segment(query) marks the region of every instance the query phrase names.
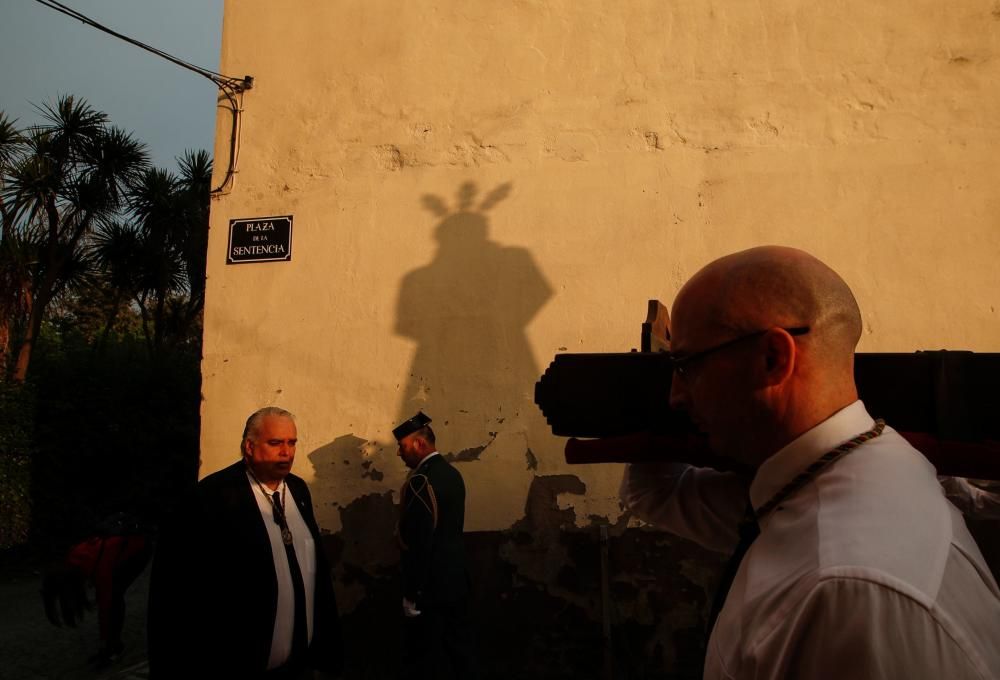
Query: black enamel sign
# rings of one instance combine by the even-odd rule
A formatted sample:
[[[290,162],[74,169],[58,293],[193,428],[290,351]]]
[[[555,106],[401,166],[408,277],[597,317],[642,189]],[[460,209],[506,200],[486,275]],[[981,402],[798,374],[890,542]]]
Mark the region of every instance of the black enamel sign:
[[[229,233],[229,245],[227,253],[227,264],[232,264],[275,261],[289,261],[291,257],[292,215],[284,216],[230,220]]]

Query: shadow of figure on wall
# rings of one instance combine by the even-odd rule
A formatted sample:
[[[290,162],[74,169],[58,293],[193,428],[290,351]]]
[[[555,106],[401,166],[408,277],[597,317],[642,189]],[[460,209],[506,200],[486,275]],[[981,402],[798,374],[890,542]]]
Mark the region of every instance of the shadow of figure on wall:
[[[431,262],[408,273],[403,279],[396,307],[396,332],[415,341],[417,345],[410,370],[403,384],[398,423],[422,409],[435,420],[433,425],[450,457],[458,461],[476,459],[495,436],[500,424],[533,407],[533,387],[539,373],[526,336],[526,326],[554,293],[526,248],[502,245],[490,239],[487,213],[510,194],[510,183],[499,185],[476,206],[477,186],[469,181],[458,188],[456,209],[452,212],[440,196],[424,195],[422,205],[441,219],[434,232],[438,247]]]
[[[341,436],[309,453],[308,458],[315,471],[315,477],[310,486],[320,528],[334,526],[331,514],[339,517],[340,530],[323,535],[324,547],[333,569],[336,597],[340,615],[344,648],[351,651],[345,657],[344,679],[399,678],[398,655],[383,653],[387,649],[399,649],[403,643],[398,626],[390,625],[400,617],[400,591],[398,583],[399,546],[395,536],[397,511],[393,501],[393,491],[383,485],[384,473],[377,468],[372,455],[374,443],[351,434]],[[349,503],[331,499],[352,498]]]

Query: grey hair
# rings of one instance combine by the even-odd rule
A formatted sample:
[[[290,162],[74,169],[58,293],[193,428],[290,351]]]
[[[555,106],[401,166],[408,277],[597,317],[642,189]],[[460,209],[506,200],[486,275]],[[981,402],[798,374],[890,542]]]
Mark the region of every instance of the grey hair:
[[[247,438],[256,436],[259,432],[261,424],[264,418],[270,416],[288,418],[294,422],[295,418],[293,414],[286,410],[279,407],[269,406],[260,409],[251,415],[246,422],[241,441],[241,445]]]

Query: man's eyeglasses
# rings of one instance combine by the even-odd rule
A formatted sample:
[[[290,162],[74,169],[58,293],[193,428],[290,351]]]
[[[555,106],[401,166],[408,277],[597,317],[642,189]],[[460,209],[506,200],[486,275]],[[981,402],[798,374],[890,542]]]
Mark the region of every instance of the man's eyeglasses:
[[[761,336],[773,329],[765,329],[740,336],[717,345],[691,354],[679,356],[675,354],[670,354],[670,361],[674,371],[677,375],[684,377],[689,375],[692,363],[707,356],[747,340]],[[782,328],[792,336],[800,336],[809,332],[810,326],[801,326],[803,327]]]

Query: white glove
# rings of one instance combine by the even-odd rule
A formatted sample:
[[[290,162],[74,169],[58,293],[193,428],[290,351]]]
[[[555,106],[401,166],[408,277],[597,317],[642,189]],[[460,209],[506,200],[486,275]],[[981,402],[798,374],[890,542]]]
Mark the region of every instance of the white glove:
[[[403,613],[405,617],[412,618],[420,615],[421,611],[416,609],[416,604],[404,597],[402,603]]]

